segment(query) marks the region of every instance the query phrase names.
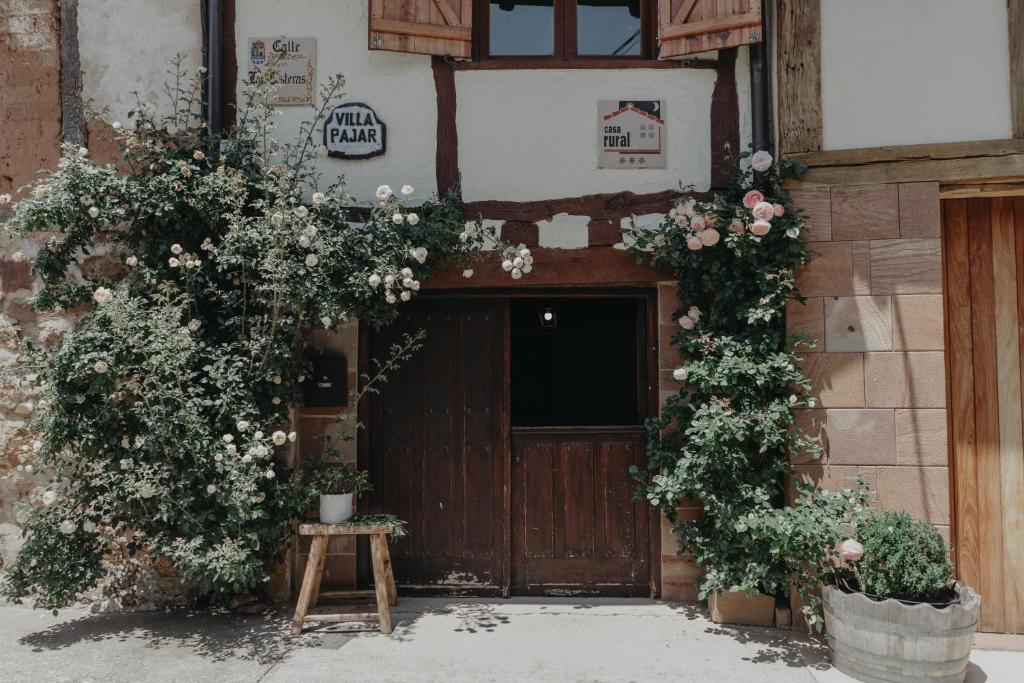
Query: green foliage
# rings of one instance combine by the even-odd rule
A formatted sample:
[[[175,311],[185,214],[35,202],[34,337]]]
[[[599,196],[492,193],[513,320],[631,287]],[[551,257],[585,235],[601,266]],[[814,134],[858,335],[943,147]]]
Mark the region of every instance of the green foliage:
[[[357,470],[354,465],[339,465],[319,469],[314,472],[311,483],[314,490],[320,495],[359,494],[372,489],[367,471]]]
[[[800,236],[805,224],[798,212],[782,209],[788,198],[781,181],[792,165],[783,161],[758,174],[741,167],[740,159],[733,159],[731,187],[705,201],[681,200],[656,228],[633,227],[627,234],[637,260],[674,270],[682,309],[673,314],[681,327],[671,340],[681,355],[675,378],[683,383],[678,393],[669,397],[659,418],[648,421],[647,468],[634,471],[643,495],[675,522],[677,507],[685,500],[700,501],[704,514],[695,521],[676,522],[673,529],[681,535],[681,551],[691,555],[707,569],[700,587],[702,597],[720,589],[773,594],[787,591],[794,579],[808,574],[812,580],[799,582],[801,589],[810,586],[829,565],[842,528],[863,512],[866,489],[848,489],[834,493],[803,491],[793,504],[785,507],[784,475],[788,474],[788,454],[804,452],[816,457],[821,445],[794,425],[794,409],[814,406],[814,399],[804,396],[811,386],[800,368],[795,349],[802,340],[786,338],[785,309],[790,300],[802,301],[796,287],[796,269],[810,260]]]
[[[188,93],[179,89],[172,115],[157,117],[154,105],[140,105],[127,124],[113,126],[125,154],[120,169],[93,164],[86,150],[67,145],[57,170],[43,173],[4,227],[18,237],[46,233],[31,267],[43,284],[32,304],[39,310],[81,314],[77,327],[56,349],[27,346],[19,364],[20,381],[42,391],[32,427],[40,434],[29,461],[40,484],[17,514],[27,525],[28,541],[3,578],[2,593],[15,600],[33,597],[48,608],[66,605],[100,578],[103,549],[117,536],[131,535],[136,546],[166,557],[209,598],[257,588],[268,578],[266,563],[281,557],[294,521],[312,505],[314,492],[283,464],[283,454],[296,435],[287,433],[288,405],[296,401],[308,370],[303,352],[313,326],[331,329],[351,316],[375,326],[388,323],[441,262],[471,260],[492,233],[467,223],[454,195],[409,206],[412,187],[395,194],[383,185],[372,207],[350,223],[351,202],[340,183],[321,189],[313,161],[322,151],[314,141],[323,113],[340,97],[341,78],[328,80],[313,122],[304,125],[298,143],[283,145],[275,141],[274,76],[268,70],[251,85],[236,129],[226,136],[210,135],[196,114],[198,77]],[[119,265],[116,270],[83,267],[97,253]],[[388,359],[381,369],[393,367],[401,358]],[[415,339],[399,351],[411,354]]]
[[[392,531],[390,535],[392,539],[397,539],[408,535],[408,527],[406,522],[391,514],[373,514],[361,515],[357,514],[344,521],[339,524],[343,525],[356,526],[360,525],[371,526],[392,526]]]
[[[905,512],[883,511],[876,514],[857,528],[857,537],[863,546],[863,557],[853,564],[864,591],[873,595],[915,601],[935,601],[944,599],[953,580],[953,570],[949,557],[949,548],[934,526],[915,519]]]

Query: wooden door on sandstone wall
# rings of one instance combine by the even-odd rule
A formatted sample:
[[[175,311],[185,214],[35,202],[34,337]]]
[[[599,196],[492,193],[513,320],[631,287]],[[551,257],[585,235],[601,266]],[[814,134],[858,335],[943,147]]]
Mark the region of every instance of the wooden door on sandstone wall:
[[[647,502],[631,500],[634,487],[627,468],[643,464],[646,381],[646,316],[644,298],[549,298],[456,300],[424,297],[403,307],[400,321],[371,336],[371,356],[386,359],[390,345],[421,328],[428,333],[422,349],[390,377],[381,394],[369,399],[366,462],[375,489],[368,497],[371,512],[391,512],[410,522],[409,536],[394,543],[392,554],[399,586],[403,589],[463,594],[650,595],[650,519]]]
[[[1022,384],[1024,364],[1024,196],[945,200],[943,206],[947,330],[952,464],[955,515],[953,544],[960,581],[976,588],[983,597],[980,631],[1024,633],[1024,431],[1022,427]]]

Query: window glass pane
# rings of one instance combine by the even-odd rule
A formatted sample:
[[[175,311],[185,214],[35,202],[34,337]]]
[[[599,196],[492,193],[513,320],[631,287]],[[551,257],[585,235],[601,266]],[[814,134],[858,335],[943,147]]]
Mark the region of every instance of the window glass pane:
[[[492,0],[490,4],[489,25],[490,23],[489,50],[491,55],[552,55],[554,51],[554,0]]]
[[[641,35],[640,0],[577,0],[577,55],[641,56]]]

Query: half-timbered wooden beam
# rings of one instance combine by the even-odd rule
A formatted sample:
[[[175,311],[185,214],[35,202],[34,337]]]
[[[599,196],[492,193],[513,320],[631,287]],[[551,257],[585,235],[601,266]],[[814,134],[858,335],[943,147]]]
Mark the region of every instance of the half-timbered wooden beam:
[[[779,138],[781,153],[810,152],[822,149],[821,58],[820,0],[778,0],[778,47],[777,51]]]

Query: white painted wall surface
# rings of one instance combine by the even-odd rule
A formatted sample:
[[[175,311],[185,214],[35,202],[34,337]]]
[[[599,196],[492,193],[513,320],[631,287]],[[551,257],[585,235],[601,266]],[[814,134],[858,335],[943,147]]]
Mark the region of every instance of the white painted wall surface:
[[[184,64],[193,70],[202,63],[202,28],[198,0],[164,0],[127,3],[123,0],[82,0],[78,6],[78,35],[83,76],[83,100],[94,110],[100,112],[106,110],[109,121],[126,119],[128,111],[136,107],[136,98],[132,91],[137,91],[144,102],[154,102],[162,113],[170,107],[164,88],[171,59],[179,52],[186,57]]]
[[[1008,138],[1012,136],[1009,96],[1008,36],[1005,0],[821,0],[823,148],[834,149]]]
[[[523,201],[629,190],[642,193],[678,188],[680,183],[705,190],[710,182],[710,106],[715,77],[714,70],[672,69],[625,69],[617,70],[490,70],[457,72],[459,162],[466,200],[489,199]],[[601,99],[663,99],[665,108],[668,160],[666,169],[621,170],[597,168],[597,102]]]
[[[320,159],[317,166],[323,173],[322,183],[327,184],[344,174],[348,193],[365,205],[375,200],[374,191],[382,182],[397,187],[408,183],[416,188],[416,198],[425,198],[436,191],[435,161],[436,143],[436,100],[430,57],[372,50],[367,47],[367,2],[363,0],[247,0],[237,3],[236,38],[239,77],[244,78],[248,63],[248,37],[282,35],[315,37],[317,41],[317,73],[318,89],[331,74],[343,73],[346,80],[344,101],[362,102],[372,107],[387,125],[387,151],[384,156],[366,160]],[[278,139],[283,142],[295,139],[300,123],[312,117],[313,109],[307,106],[282,106]]]

